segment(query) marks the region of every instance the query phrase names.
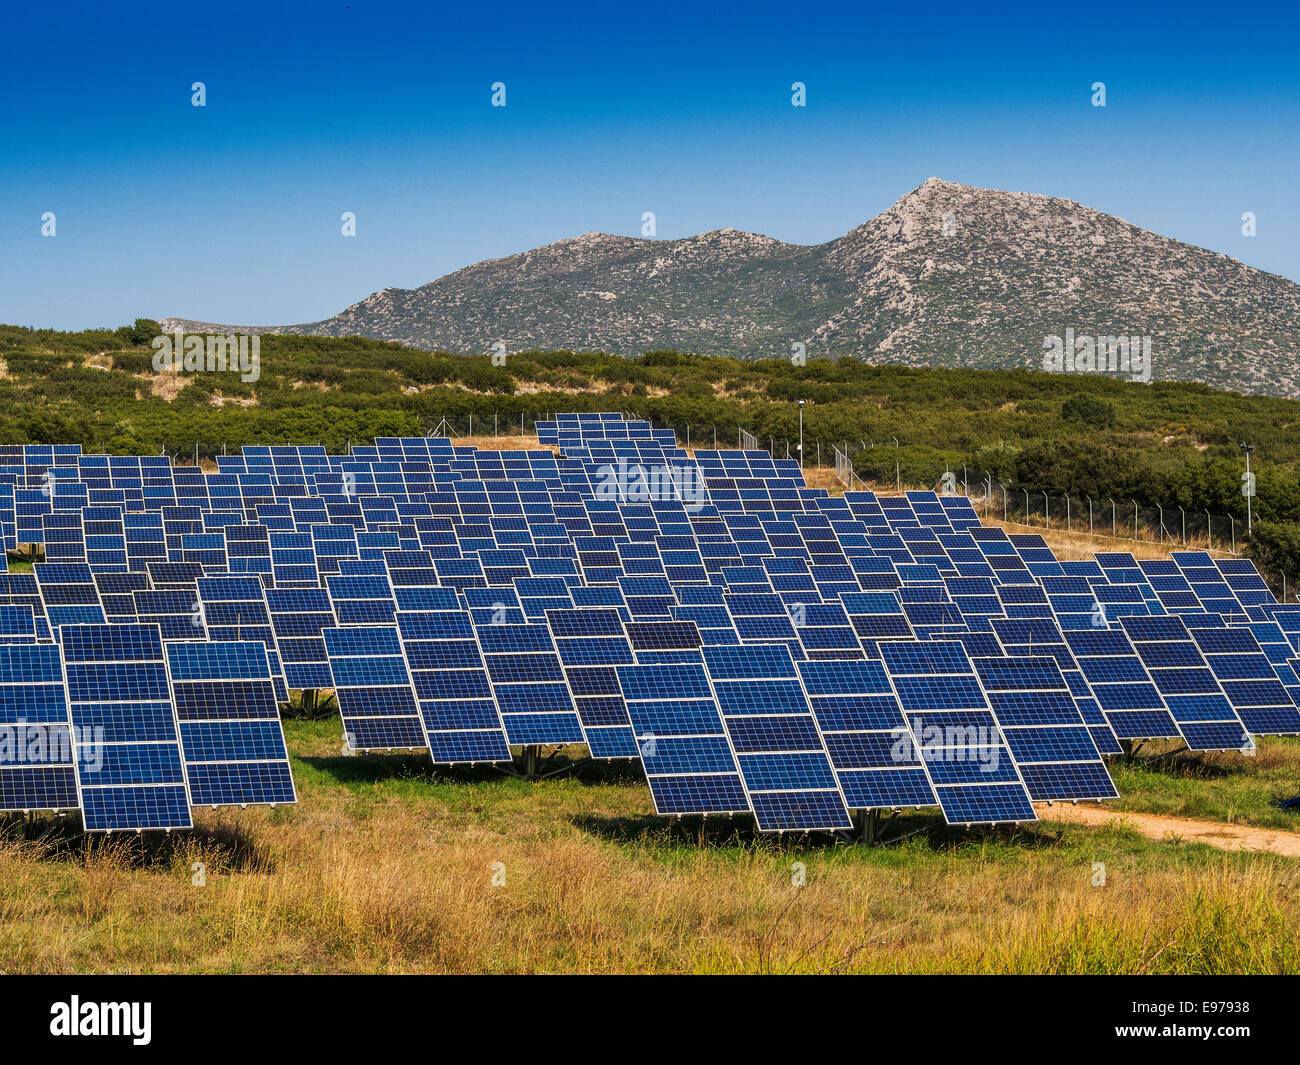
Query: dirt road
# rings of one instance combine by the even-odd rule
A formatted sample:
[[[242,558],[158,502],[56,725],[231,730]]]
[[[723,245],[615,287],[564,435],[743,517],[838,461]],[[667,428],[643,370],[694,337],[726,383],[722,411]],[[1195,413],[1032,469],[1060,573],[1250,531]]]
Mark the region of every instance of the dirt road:
[[[1040,819],[1091,825],[1126,824],[1148,838],[1158,840],[1176,839],[1182,842],[1199,843],[1231,851],[1262,851],[1300,859],[1300,834],[1279,830],[1151,814],[1117,811],[1094,805],[1059,804],[1038,804],[1036,808]]]

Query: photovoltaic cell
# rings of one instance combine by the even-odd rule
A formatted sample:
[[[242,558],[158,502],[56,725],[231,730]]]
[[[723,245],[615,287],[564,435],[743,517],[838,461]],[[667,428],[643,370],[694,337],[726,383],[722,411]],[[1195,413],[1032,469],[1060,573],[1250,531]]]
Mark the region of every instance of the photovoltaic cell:
[[[707,675],[701,662],[616,666],[616,675],[629,715],[657,813],[671,815],[750,812],[750,807]]]
[[[65,810],[76,809],[78,802],[73,748],[63,672],[58,648],[52,644],[34,644],[34,633],[30,643],[0,643],[0,730],[8,741],[0,745],[0,811]],[[0,612],[23,611],[30,626],[33,619],[29,608],[5,607]]]
[[[997,656],[972,659],[973,663],[1030,795],[1034,801],[1107,800],[1119,797],[1085,722],[1054,658],[1044,657]]]
[[[507,761],[512,757],[469,614],[462,610],[396,613],[396,620],[434,764],[450,764]]]
[[[932,806],[937,802],[889,681],[880,661],[803,661],[795,664],[849,809],[871,809]]]
[[[882,661],[945,819],[952,824],[1015,822],[1036,820],[1031,798],[1003,736],[1002,730],[962,644],[954,642],[893,641],[881,645]]]
[[[385,750],[426,748],[427,740],[396,625],[322,629],[322,633],[343,726],[346,747],[352,750]]]
[[[1120,618],[1120,622],[1165,702],[1191,750],[1254,750],[1254,743],[1190,635],[1183,621],[1176,616],[1138,617]]]
[[[848,808],[788,648],[779,644],[760,646],[709,646],[701,652],[758,826],[764,831],[845,829],[852,826]]]
[[[61,641],[84,825],[87,831],[110,831],[187,828],[192,825],[176,712],[171,698],[160,632],[156,625],[121,624],[117,625],[70,625],[62,628]]]
[[[275,804],[297,802],[266,649],[260,641],[169,642],[165,645],[192,806]]]

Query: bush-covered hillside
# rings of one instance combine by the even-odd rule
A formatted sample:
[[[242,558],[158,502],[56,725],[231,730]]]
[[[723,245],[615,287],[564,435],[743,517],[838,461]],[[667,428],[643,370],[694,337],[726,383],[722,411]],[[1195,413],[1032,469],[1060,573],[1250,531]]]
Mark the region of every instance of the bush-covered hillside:
[[[375,435],[429,433],[446,417],[458,432],[491,432],[495,414],[503,433],[559,410],[624,410],[686,432],[698,443],[735,445],[740,426],[764,440],[797,441],[798,399],[805,398],[805,433],[810,461],[820,440],[828,464],[833,444],[851,443],[860,475],[892,484],[898,471],[905,484],[934,484],[946,467],[1043,492],[1130,500],[1244,516],[1240,439],[1256,445],[1257,515],[1280,523],[1300,520],[1300,401],[1227,393],[1188,383],[1137,384],[1110,379],[1013,371],[949,370],[867,365],[856,360],[752,361],[654,351],[632,359],[598,353],[517,353],[495,366],[489,357],[430,352],[362,338],[263,336],[260,379],[245,384],[237,373],[155,374],[150,345],[157,323],[141,320],[121,328],[68,333],[0,325],[0,439],[9,442],[80,442],[89,450],[148,453],[209,456],[246,443],[319,442],[334,450]]]

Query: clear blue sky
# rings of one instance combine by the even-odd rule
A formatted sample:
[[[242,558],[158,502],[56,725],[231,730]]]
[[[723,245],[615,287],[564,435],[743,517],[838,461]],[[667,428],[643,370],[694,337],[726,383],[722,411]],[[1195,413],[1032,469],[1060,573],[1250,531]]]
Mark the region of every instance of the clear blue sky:
[[[283,324],[323,319],[384,286],[414,287],[467,264],[592,230],[639,236],[642,211],[655,211],[661,240],[732,225],[800,244],[827,241],[862,223],[932,175],[971,184],[1065,196],[1166,235],[1236,256],[1251,265],[1300,280],[1300,63],[1296,62],[1300,14],[1287,5],[997,4],[589,4],[552,12],[547,5],[483,2],[456,7],[362,0],[301,5],[264,2],[9,5],[0,86],[5,148],[0,157],[0,322],[73,329],[171,315],[242,324]],[[790,107],[791,82],[807,83],[807,108]],[[356,212],[357,237],[340,236],[341,212]],[[506,83],[507,108],[490,107],[490,85]],[[1091,107],[1092,82],[1106,82],[1108,107]],[[1241,236],[1241,212],[1256,212],[1258,236]],[[206,82],[207,107],[190,106],[192,82]],[[41,237],[41,214],[56,212],[57,237]]]

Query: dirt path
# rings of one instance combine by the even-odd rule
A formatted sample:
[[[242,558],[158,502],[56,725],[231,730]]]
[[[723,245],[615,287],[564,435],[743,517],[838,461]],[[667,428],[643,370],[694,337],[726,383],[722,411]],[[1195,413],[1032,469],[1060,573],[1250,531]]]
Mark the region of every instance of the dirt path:
[[[1231,851],[1263,851],[1289,857],[1300,858],[1300,834],[1285,831],[1143,813],[1119,811],[1092,805],[1038,804],[1037,811],[1041,819],[1091,825],[1126,824],[1150,839],[1161,840],[1176,838],[1182,842],[1199,843]]]

